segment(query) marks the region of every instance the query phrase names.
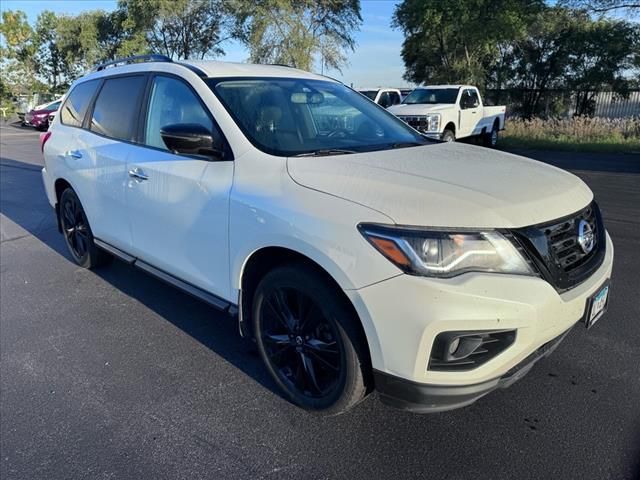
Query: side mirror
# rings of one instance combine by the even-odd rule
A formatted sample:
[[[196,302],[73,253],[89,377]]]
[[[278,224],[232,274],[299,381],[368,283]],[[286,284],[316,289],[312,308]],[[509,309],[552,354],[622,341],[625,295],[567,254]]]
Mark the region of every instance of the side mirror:
[[[190,124],[174,124],[163,126],[160,131],[161,137],[169,150],[177,154],[200,155],[209,157],[215,160],[222,160],[224,156],[224,152],[214,144],[213,133],[201,124],[188,123]]]

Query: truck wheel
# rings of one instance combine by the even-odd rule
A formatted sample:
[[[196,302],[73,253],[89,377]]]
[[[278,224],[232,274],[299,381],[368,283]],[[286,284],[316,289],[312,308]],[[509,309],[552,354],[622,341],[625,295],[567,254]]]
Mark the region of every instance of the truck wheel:
[[[78,197],[73,189],[67,188],[62,194],[60,198],[58,211],[60,224],[67,247],[74,261],[80,266],[89,269],[103,265],[109,262],[113,257],[106,252],[98,248],[95,244],[91,230],[85,213]]]
[[[497,126],[494,125],[492,129],[489,133],[484,135],[484,145],[487,147],[491,148],[495,148],[497,144],[498,140],[498,130]]]
[[[456,138],[454,132],[448,129],[445,129],[442,135],[442,141],[447,142],[455,142]]]
[[[288,399],[302,408],[325,415],[339,414],[351,408],[364,398],[367,392],[365,380],[370,369],[364,336],[352,310],[333,286],[311,268],[301,264],[293,264],[274,269],[265,275],[256,289],[252,309],[252,322],[259,353],[272,377]]]

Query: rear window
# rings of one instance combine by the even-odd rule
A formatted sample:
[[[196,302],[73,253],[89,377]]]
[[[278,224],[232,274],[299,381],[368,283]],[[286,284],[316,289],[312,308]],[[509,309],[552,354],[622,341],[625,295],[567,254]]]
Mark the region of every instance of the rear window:
[[[139,102],[146,80],[145,76],[127,76],[107,79],[99,93],[94,108],[90,127],[91,131],[110,137],[128,141],[132,141],[136,135],[136,126],[139,109]]]
[[[61,111],[61,122],[66,125],[80,127],[82,123],[90,102],[99,84],[99,80],[93,80],[79,84],[72,90],[64,104]]]

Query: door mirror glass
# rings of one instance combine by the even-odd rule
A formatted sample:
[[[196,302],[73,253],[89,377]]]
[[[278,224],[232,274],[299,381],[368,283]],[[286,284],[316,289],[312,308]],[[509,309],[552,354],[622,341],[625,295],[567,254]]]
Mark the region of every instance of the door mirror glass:
[[[187,123],[183,124],[174,124],[163,126],[160,131],[160,135],[168,150],[178,154],[197,155],[202,155],[217,160],[223,159],[223,151],[215,146],[212,132],[202,125],[193,123]]]

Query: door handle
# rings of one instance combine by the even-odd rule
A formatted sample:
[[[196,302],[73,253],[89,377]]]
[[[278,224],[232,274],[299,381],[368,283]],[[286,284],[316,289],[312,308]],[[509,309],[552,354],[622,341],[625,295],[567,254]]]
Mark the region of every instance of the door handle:
[[[65,157],[70,157],[75,159],[79,159],[82,158],[82,154],[77,150],[70,150],[64,153]]]
[[[149,177],[139,168],[137,167],[132,169],[128,172],[129,176],[137,180],[138,181],[143,181],[148,180]]]

